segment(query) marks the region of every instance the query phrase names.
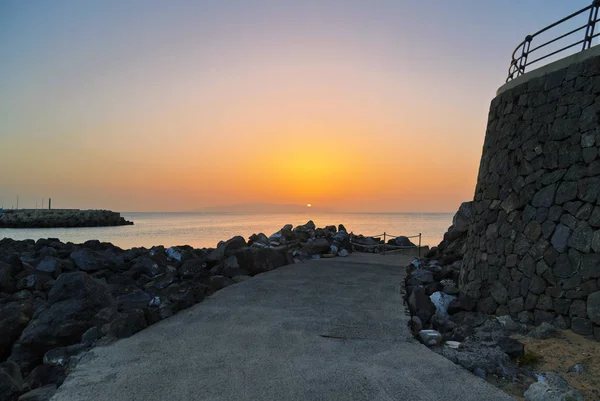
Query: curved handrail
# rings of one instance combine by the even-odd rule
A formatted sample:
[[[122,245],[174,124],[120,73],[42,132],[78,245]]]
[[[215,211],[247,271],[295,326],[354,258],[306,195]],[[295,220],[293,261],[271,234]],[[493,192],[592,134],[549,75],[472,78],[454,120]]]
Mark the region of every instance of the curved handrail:
[[[600,35],[599,33],[594,34],[595,26],[600,20],[598,17],[600,6],[600,0],[594,0],[590,5],[563,18],[543,28],[531,35],[527,35],[523,41],[513,50],[511,61],[508,70],[507,82],[525,73],[525,69],[531,65],[575,46],[583,44],[582,51],[588,49],[592,46],[592,40]],[[589,11],[587,23],[537,46],[531,50],[531,44],[537,36],[561,24],[586,12]],[[528,60],[529,55],[549,45],[574,34],[585,29],[585,35],[583,39],[570,44],[539,57],[532,61]]]

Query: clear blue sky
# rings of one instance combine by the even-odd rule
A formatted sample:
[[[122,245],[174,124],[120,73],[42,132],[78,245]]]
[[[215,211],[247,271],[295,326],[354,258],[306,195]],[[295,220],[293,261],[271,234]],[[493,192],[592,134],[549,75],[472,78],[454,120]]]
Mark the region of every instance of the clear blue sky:
[[[161,1],[5,0],[0,3],[0,198],[6,207],[18,193],[29,208],[40,198],[52,196],[60,207],[103,207],[124,210],[183,210],[218,204],[249,202],[311,203],[331,207],[342,203],[351,210],[450,211],[473,194],[489,103],[505,79],[512,50],[526,35],[588,4],[590,0],[481,0],[423,1],[391,0]],[[394,170],[396,183],[376,177]]]

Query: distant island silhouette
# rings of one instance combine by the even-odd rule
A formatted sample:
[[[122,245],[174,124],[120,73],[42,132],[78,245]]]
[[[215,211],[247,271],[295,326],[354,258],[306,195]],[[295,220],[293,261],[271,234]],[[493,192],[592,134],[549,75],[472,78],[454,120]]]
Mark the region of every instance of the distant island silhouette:
[[[313,204],[310,208],[306,205],[290,204],[262,203],[257,202],[255,203],[247,203],[224,205],[206,207],[193,210],[191,212],[212,212],[235,213],[302,213],[309,212],[313,213],[326,212],[334,212],[334,209],[321,207]]]

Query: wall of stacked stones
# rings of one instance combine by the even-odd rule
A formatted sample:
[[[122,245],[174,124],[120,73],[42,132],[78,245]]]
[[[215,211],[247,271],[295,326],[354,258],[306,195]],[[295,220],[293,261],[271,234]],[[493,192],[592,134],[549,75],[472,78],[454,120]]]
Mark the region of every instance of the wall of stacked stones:
[[[584,335],[595,335],[600,341],[600,130],[599,126],[600,104],[600,57],[594,57],[540,77],[532,79],[502,93],[492,101],[473,205],[473,219],[469,229],[460,279],[461,292],[477,300],[479,311],[501,315],[509,314],[520,321],[537,324],[550,321]]]

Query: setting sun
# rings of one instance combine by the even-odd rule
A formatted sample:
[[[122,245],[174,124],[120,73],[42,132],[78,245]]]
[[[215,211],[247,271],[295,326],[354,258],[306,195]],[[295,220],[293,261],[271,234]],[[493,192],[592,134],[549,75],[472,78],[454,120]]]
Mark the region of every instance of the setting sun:
[[[308,208],[311,208],[312,206],[309,202],[307,205]]]

